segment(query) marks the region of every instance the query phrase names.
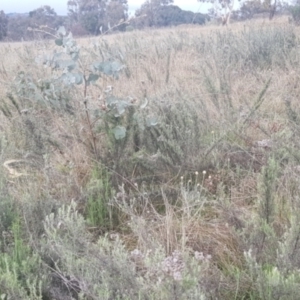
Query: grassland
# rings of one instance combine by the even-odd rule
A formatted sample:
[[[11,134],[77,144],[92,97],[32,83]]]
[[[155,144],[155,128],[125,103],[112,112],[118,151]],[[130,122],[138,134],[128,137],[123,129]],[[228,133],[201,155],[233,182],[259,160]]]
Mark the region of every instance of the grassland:
[[[61,75],[60,71],[43,66],[40,58],[61,50],[52,40],[27,43],[0,44],[0,166],[0,299],[174,299],[299,299],[300,277],[300,184],[300,103],[300,30],[282,19],[272,23],[261,21],[231,25],[227,28],[213,26],[141,31],[77,40],[80,50],[80,68],[87,75],[92,62],[110,59],[119,61],[124,66],[118,79],[104,75],[91,85],[65,85],[54,79]],[[111,98],[128,103],[120,116],[112,115],[108,102]],[[121,125],[128,131],[123,139],[116,139],[112,129]]]

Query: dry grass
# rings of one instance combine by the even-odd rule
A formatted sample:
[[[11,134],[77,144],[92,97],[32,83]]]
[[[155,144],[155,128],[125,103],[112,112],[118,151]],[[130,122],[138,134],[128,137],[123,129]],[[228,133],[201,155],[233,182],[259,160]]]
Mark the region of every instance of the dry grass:
[[[108,236],[120,236],[129,251],[137,249],[143,253],[143,277],[151,268],[147,263],[147,255],[161,249],[165,259],[178,251],[192,257],[198,252],[209,258],[209,268],[202,262],[204,270],[200,278],[209,299],[276,299],[272,296],[263,298],[256,277],[269,279],[266,269],[279,266],[279,258],[272,252],[298,237],[295,222],[299,192],[297,177],[299,161],[298,121],[294,115],[300,111],[298,96],[300,92],[299,77],[300,58],[298,53],[300,28],[294,28],[285,17],[276,19],[272,23],[262,20],[233,24],[227,28],[212,25],[203,27],[189,26],[168,29],[141,31],[77,40],[82,47],[82,65],[86,67],[102,56],[88,46],[92,43],[99,43],[100,47],[115,57],[122,57],[126,68],[117,81],[107,77],[100,78],[98,85],[88,88],[89,111],[100,109],[105,103],[105,89],[111,84],[115,96],[122,98],[130,96],[140,105],[147,97],[152,111],[159,115],[160,119],[174,125],[175,139],[168,132],[170,141],[178,142],[183,153],[177,160],[186,165],[163,167],[160,171],[160,181],[149,179],[153,174],[139,181],[137,164],[131,168],[131,160],[125,161],[124,173],[118,173],[111,165],[107,165],[107,175],[102,174],[103,164],[96,160],[91,144],[94,137],[90,130],[83,103],[84,94],[81,86],[72,88],[69,95],[75,114],[36,105],[33,99],[17,99],[22,109],[30,108],[30,114],[20,114],[6,96],[11,91],[13,80],[19,72],[29,73],[37,82],[53,74],[51,70],[35,64],[35,56],[50,53],[55,48],[53,41],[42,42],[0,44],[0,99],[7,104],[13,113],[8,118],[1,114],[1,150],[0,159],[4,181],[7,185],[8,193],[19,206],[18,214],[26,226],[24,236],[30,246],[39,248],[38,240],[43,232],[43,220],[62,205],[74,200],[86,218],[90,199],[105,204],[103,224],[89,224],[85,229],[94,234],[93,241],[109,227]],[[278,35],[293,39],[291,48],[286,40],[274,41],[274,51],[270,57],[250,48],[255,44],[264,43],[269,37]],[[98,149],[101,155],[105,155],[107,140],[103,134],[95,133]],[[259,267],[251,270],[251,258],[244,254],[250,249],[263,252],[256,256]],[[187,124],[191,115],[189,109],[194,112],[200,125],[190,129]],[[185,127],[199,134],[199,144],[189,139],[188,131],[178,131]],[[159,165],[154,156],[146,153],[147,162]],[[57,235],[65,229],[64,225],[58,225]],[[111,199],[102,198],[108,188]],[[112,179],[108,182],[104,180],[105,175]],[[247,34],[252,43],[247,45]],[[26,162],[19,167],[16,162]],[[291,257],[284,252],[284,259]],[[189,108],[185,112],[183,103]],[[37,152],[40,139],[42,144]]]

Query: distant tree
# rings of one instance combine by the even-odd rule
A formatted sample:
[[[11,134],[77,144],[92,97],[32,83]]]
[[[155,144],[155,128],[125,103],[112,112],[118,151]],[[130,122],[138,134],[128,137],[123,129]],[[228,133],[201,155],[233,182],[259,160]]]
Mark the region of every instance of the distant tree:
[[[115,28],[118,30],[125,30],[126,25],[124,22],[128,17],[128,9],[127,0],[112,0],[107,4],[106,13],[106,20],[110,27],[113,27],[119,24],[122,24],[118,26]]]
[[[29,14],[18,14],[9,18],[8,31],[8,38],[14,40],[19,40],[23,39],[26,40],[50,38],[51,36],[47,32],[51,33],[55,33],[55,31],[59,26],[63,25],[65,21],[65,17],[59,16],[56,13],[54,9],[47,5],[46,5],[29,12]]]
[[[148,15],[137,19],[132,24],[139,28],[146,26],[164,27],[165,26],[176,26],[182,24],[204,24],[209,17],[200,13],[194,13],[190,11],[186,11],[181,9],[177,6],[171,5],[159,5],[153,11],[153,15],[151,15],[151,19],[148,18]],[[137,13],[137,16],[143,16],[142,11]]]
[[[290,21],[291,21],[298,26],[300,25],[300,0],[295,0],[293,4],[288,5],[287,10],[291,15]]]
[[[181,9],[177,6],[171,5],[167,5],[169,6],[162,6],[158,8],[157,9],[154,16],[154,25],[158,27],[167,26],[174,26],[182,24],[192,24],[190,23],[199,24],[204,24],[207,18],[205,15],[198,13],[194,13],[190,11],[186,11]]]
[[[71,24],[78,23],[79,21],[79,1],[71,0],[69,0],[67,3],[68,15],[69,23]]]
[[[241,19],[250,19],[254,17],[255,15],[260,14],[264,14],[268,15],[270,20],[272,20],[276,12],[277,13],[281,13],[285,11],[287,11],[287,4],[284,2],[277,0],[270,1],[268,0],[248,0],[242,3],[239,11],[238,12]]]
[[[243,3],[240,8],[240,15],[242,19],[249,19],[253,18],[254,15],[262,13],[268,13],[270,8],[266,7],[265,3],[260,0],[248,0]]]
[[[210,17],[206,14],[198,13],[194,13],[193,20],[193,22],[191,23],[195,24],[199,24],[201,25],[207,23],[205,22],[210,20]]]
[[[29,12],[29,16],[30,18],[34,18],[37,20],[41,20],[41,18],[43,22],[51,21],[58,16],[57,15],[55,11],[55,10],[48,5],[44,5],[46,6],[41,6],[41,7]]]
[[[208,3],[212,3],[214,7],[213,8],[214,13],[216,16],[216,17],[221,19],[222,26],[223,25],[228,25],[230,22],[231,15],[233,11],[235,0],[198,0],[199,2]],[[242,0],[238,0],[239,2]]]
[[[68,8],[68,14],[70,19],[72,20],[73,24],[77,22],[81,24],[89,33],[96,35],[99,33],[100,27],[105,25],[104,21],[105,17],[106,5],[106,0],[70,0],[67,2]]]
[[[150,27],[155,26],[155,15],[160,7],[169,5],[169,4],[173,3],[173,0],[147,0],[147,1],[143,3],[141,7],[136,11],[135,15],[136,17],[140,17],[139,22],[140,25]],[[141,16],[145,16],[142,19]]]
[[[280,1],[275,0],[272,2],[271,0],[267,0],[265,3],[269,6],[269,19],[272,20],[275,15],[278,5],[278,2]]]
[[[8,27],[8,19],[3,10],[1,11],[0,12],[0,40],[4,39],[7,35]]]
[[[106,31],[108,27],[112,27],[118,24],[121,19],[126,19],[127,17],[128,6],[127,5],[127,0],[112,0],[108,1],[104,0],[70,0],[67,2],[68,8],[68,16],[72,27],[75,24],[80,24],[88,32],[95,35],[99,34],[101,30]]]
[[[67,16],[67,28],[75,35],[79,36],[88,35],[89,33],[79,21],[79,2],[70,0],[70,1],[67,2],[68,15]]]
[[[58,16],[54,9],[47,5],[43,6],[39,8],[29,12],[29,17],[31,20],[31,24],[35,25],[36,27],[45,26],[46,26],[54,30],[55,30],[64,23],[65,19],[64,17]]]
[[[231,17],[234,8],[235,0],[198,0],[199,2],[208,3],[213,3],[213,8],[212,10],[217,18],[221,20],[222,25],[229,25]],[[244,9],[243,13],[251,15],[255,10],[265,9],[269,15],[269,19],[272,20],[279,7],[281,7],[280,0],[247,0],[245,5],[243,9]],[[242,2],[242,0],[238,0],[238,2]]]
[[[18,14],[9,18],[8,29],[8,38],[11,40],[30,40],[34,39],[33,32],[27,30],[28,28],[32,26],[31,21],[31,20],[28,16],[20,15],[22,14]]]

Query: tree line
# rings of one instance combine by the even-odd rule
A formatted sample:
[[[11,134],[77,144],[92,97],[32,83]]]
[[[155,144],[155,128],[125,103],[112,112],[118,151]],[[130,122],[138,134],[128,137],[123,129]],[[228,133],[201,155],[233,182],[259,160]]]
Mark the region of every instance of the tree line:
[[[176,6],[172,5],[173,0],[146,0],[136,12],[135,17],[129,17],[127,0],[70,0],[66,2],[68,12],[66,16],[59,16],[51,6],[45,5],[25,14],[4,13],[1,9],[0,4],[0,40],[29,40],[37,38],[49,38],[56,28],[62,25],[69,29],[74,34],[79,36],[90,35],[97,35],[115,30],[122,31],[136,29],[140,29],[146,26],[153,27],[171,26],[181,24],[193,23],[200,24],[204,24],[209,16],[206,15],[185,11]]]
[[[146,0],[136,12],[134,17],[129,17],[127,0],[70,0],[66,2],[68,12],[66,16],[59,16],[51,6],[45,5],[34,10],[26,14],[5,14],[0,5],[0,40],[29,40],[39,38],[49,38],[56,28],[62,25],[69,29],[76,36],[97,35],[117,30],[120,31],[139,29],[146,27],[154,27],[175,26],[181,24],[203,24],[211,18],[220,18],[220,15],[216,8],[215,4],[208,14],[195,13],[183,10],[173,4],[173,0]],[[244,0],[238,11],[232,11],[232,4],[234,0],[213,0],[214,3],[218,5],[226,11],[230,11],[231,18],[240,19],[248,19],[253,17],[256,13],[268,12],[270,15],[286,6],[277,0]],[[222,16],[224,25],[228,20],[228,13],[225,12]],[[298,10],[291,9],[293,17]],[[197,0],[201,2],[211,2],[211,0]],[[275,1],[275,4],[271,4],[271,1]]]

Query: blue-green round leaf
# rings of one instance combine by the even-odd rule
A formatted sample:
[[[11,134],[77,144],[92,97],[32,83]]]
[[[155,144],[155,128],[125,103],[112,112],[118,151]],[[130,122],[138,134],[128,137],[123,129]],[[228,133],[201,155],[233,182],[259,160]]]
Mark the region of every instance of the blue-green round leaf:
[[[77,65],[76,64],[73,60],[58,60],[56,63],[60,69],[67,69],[69,71],[73,70]]]
[[[78,85],[82,83],[83,81],[83,75],[80,73],[72,73],[68,72],[70,73],[65,73],[60,77],[63,81],[64,83],[68,85],[72,85],[76,84]]]
[[[111,109],[111,108],[115,107],[116,103],[117,105],[118,100],[119,99],[113,96],[108,96],[106,99],[107,106]]]
[[[89,73],[89,76],[87,80],[88,83],[93,83],[97,81],[99,77],[99,75],[91,73],[90,75]]]
[[[73,51],[75,52],[70,52],[70,55],[73,61],[74,61],[78,60],[79,56],[79,51]]]
[[[74,80],[75,84],[76,84],[78,85],[83,83],[83,75],[80,73],[74,73],[73,76],[74,76]]]
[[[119,100],[116,104],[117,114],[116,112],[115,117],[118,117],[125,113],[126,109],[129,105],[129,103],[123,100]]]
[[[126,135],[126,128],[122,126],[116,126],[113,130],[114,135],[116,140],[118,140],[123,139]]]
[[[56,39],[55,42],[56,45],[61,46],[63,45],[63,41],[60,37],[59,39]]]

